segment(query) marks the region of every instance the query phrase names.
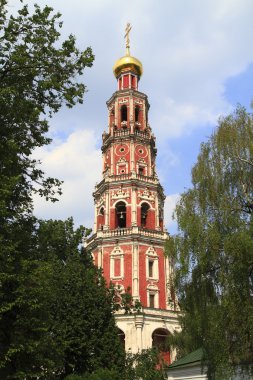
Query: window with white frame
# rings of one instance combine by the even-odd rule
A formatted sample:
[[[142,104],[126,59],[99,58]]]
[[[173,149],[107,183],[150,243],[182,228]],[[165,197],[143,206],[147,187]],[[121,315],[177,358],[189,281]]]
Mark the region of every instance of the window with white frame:
[[[124,277],[124,253],[122,249],[118,246],[116,246],[113,250],[110,255],[110,278],[113,279],[123,279]]]
[[[147,288],[147,307],[154,308],[159,308],[159,291],[157,286],[155,285],[149,285]]]
[[[128,164],[125,158],[121,158],[117,163],[116,165],[117,167],[117,174],[119,175],[124,174],[128,174]]]
[[[147,280],[156,280],[156,282],[159,278],[158,260],[158,256],[153,246],[150,246],[146,252],[146,276]]]
[[[137,173],[140,175],[147,176],[148,172],[147,174],[147,164],[144,159],[139,159],[137,163]]]

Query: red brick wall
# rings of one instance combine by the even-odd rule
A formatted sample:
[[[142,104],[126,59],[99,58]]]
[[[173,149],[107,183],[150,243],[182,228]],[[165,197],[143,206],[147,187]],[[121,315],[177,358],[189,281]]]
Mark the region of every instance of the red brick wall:
[[[127,74],[128,75],[124,75],[123,78],[123,88],[129,88],[129,75]]]

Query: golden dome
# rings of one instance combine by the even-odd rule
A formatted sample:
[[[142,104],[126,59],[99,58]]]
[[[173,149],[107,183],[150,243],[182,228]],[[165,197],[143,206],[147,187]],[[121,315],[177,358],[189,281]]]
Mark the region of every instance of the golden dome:
[[[113,71],[116,78],[117,78],[119,74],[123,71],[131,70],[135,72],[138,76],[141,76],[143,72],[143,70],[142,63],[136,58],[130,55],[124,55],[126,56],[122,57],[118,60],[116,62],[113,68]]]

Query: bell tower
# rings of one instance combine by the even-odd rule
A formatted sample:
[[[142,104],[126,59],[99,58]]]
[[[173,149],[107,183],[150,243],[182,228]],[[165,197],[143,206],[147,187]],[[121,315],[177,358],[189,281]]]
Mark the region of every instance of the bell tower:
[[[165,240],[169,237],[164,227],[164,192],[156,173],[156,153],[155,138],[148,121],[149,102],[147,96],[138,90],[139,81],[143,71],[141,62],[130,54],[129,33],[132,27],[127,23],[125,38],[126,38],[126,54],[115,63],[113,71],[117,81],[117,90],[107,102],[108,114],[108,131],[102,134],[102,151],[103,163],[102,180],[96,185],[94,194],[95,206],[95,216],[94,233],[87,241],[87,247],[92,253],[96,265],[102,268],[104,276],[108,284],[114,284],[119,293],[124,292],[130,287],[133,300],[141,302],[142,307],[140,312],[131,314],[117,313],[116,319],[120,335],[127,351],[134,353],[153,346],[158,346],[170,362],[171,353],[166,344],[166,337],[178,328],[177,313],[177,307],[174,295],[170,287],[170,281],[173,269],[172,264],[164,253]]]

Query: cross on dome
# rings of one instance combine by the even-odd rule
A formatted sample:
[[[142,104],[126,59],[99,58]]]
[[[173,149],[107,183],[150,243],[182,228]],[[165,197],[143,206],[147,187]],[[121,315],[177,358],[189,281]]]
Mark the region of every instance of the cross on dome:
[[[124,36],[125,40],[126,52],[125,56],[124,56],[117,60],[113,68],[113,71],[116,78],[118,78],[123,71],[131,71],[138,75],[138,79],[142,74],[143,70],[142,63],[136,58],[130,55],[130,40],[129,35],[132,28],[131,24],[127,23],[125,30],[125,34]]]
[[[127,23],[125,30],[125,34],[124,38],[126,39],[126,55],[130,55],[130,43],[129,34],[132,28],[131,24],[129,23]]]

